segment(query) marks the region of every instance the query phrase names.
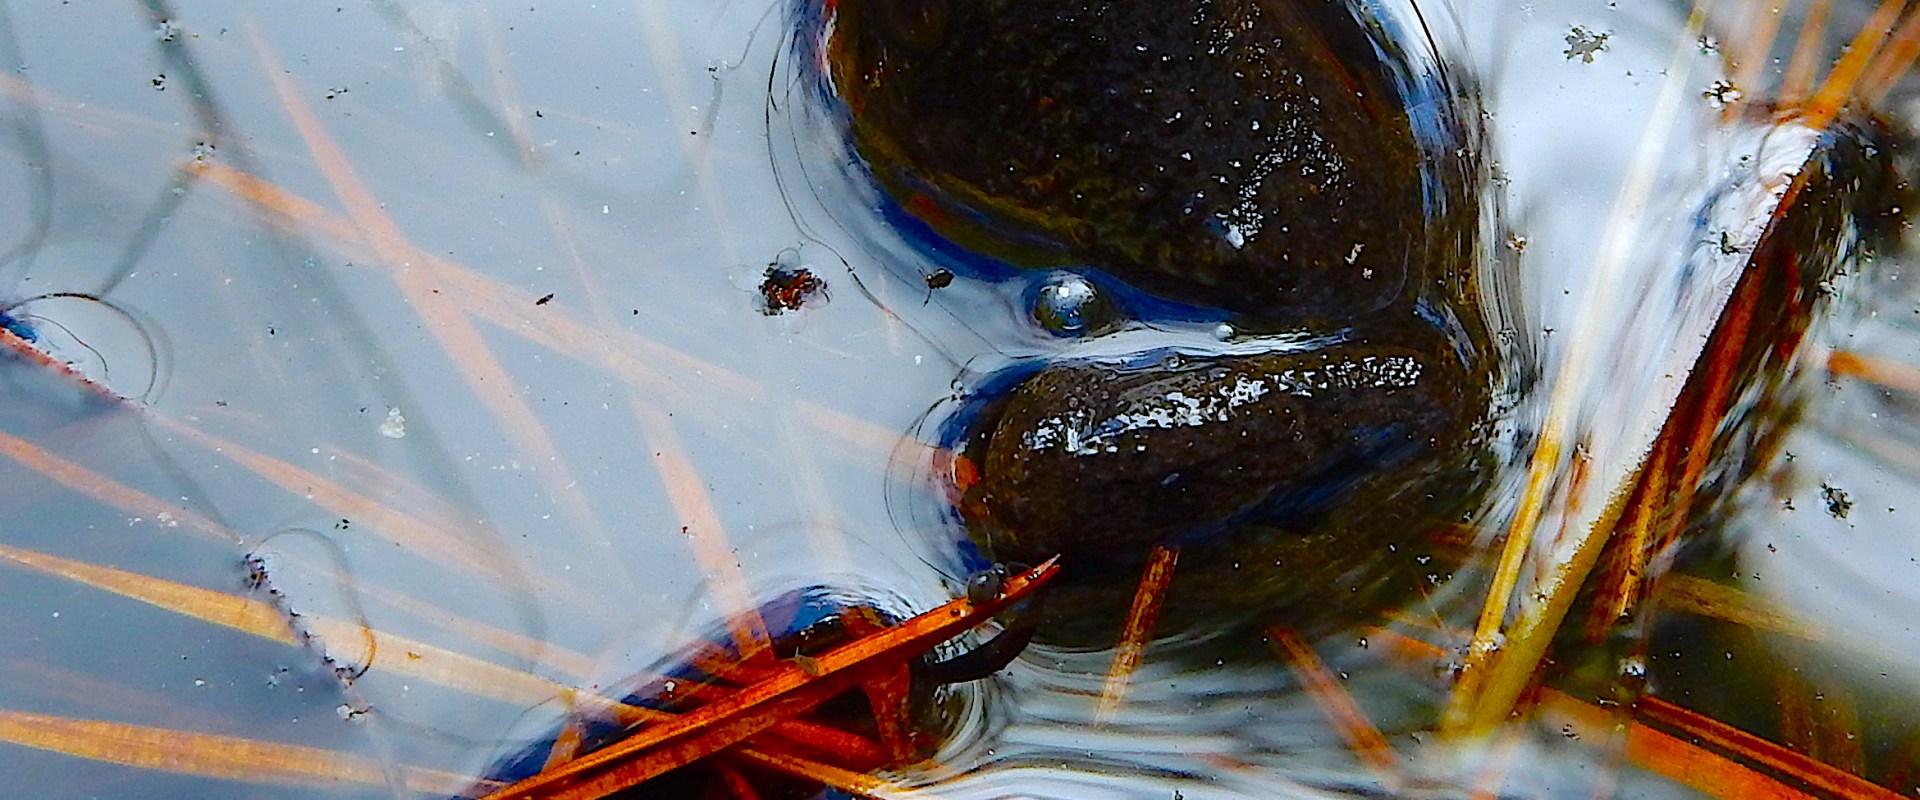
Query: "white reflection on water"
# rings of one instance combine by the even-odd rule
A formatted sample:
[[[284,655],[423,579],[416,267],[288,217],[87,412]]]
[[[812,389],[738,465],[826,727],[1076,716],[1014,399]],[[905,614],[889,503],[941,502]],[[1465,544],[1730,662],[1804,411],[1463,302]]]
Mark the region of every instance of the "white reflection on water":
[[[155,327],[166,381],[148,408],[106,404],[37,365],[0,364],[6,563],[0,709],[291,743],[469,774],[541,726],[563,686],[607,686],[655,663],[733,608],[810,583],[883,589],[907,608],[927,608],[954,591],[955,555],[924,551],[942,523],[890,512],[882,477],[925,412],[973,374],[1062,347],[1025,323],[1016,286],[968,279],[930,293],[925,256],[855,212],[873,201],[838,168],[783,170],[833,153],[764,102],[789,102],[785,6],[709,4],[247,8],[185,3],[155,19],[128,6],[11,4],[19,62],[0,83],[6,115],[0,282],[12,296],[101,289]],[[1663,76],[1684,9],[1568,2],[1421,4],[1441,60],[1486,93],[1489,142],[1513,247],[1488,283],[1517,297],[1507,339],[1535,388],[1551,385],[1588,298],[1584,279],[1664,79],[1705,87],[1720,75],[1716,55],[1702,52],[1686,78]],[[1367,786],[1335,732],[1279,665],[1150,659],[1111,729],[1088,728],[1104,660],[1038,650],[981,693],[937,771],[904,775],[950,797],[1314,796]],[[1913,545],[1902,524],[1915,473],[1910,398],[1853,384],[1816,392],[1782,484],[1754,488],[1731,521],[1753,583],[1910,671]],[[274,584],[343,660],[364,660],[360,619],[379,633],[370,666],[345,690],[308,650],[162,607],[80,564],[256,600],[242,559],[295,528],[329,544],[270,561]],[[1699,261],[1697,212],[1727,179],[1726,154],[1752,144],[1721,130],[1704,100],[1674,119],[1630,264],[1652,273]],[[397,771],[363,785],[265,786],[78,760],[42,749],[0,744],[0,771],[39,796],[384,796]],[[1444,683],[1342,639],[1321,646],[1396,745],[1418,754]],[[1842,286],[1842,313],[1819,330],[1823,343],[1917,364],[1910,292],[1891,291],[1892,266]],[[40,309],[102,354],[53,345],[124,394],[143,393],[143,346],[121,321],[52,306]],[[762,316],[742,279],[790,252],[825,277],[834,302],[792,318]],[[1577,792],[1600,755],[1542,734],[1518,785]],[[1657,396],[1676,368],[1608,370],[1592,404]],[[1562,57],[1574,25],[1614,31],[1591,63]],[[1438,795],[1471,778],[1435,754],[1414,771]],[[202,163],[271,181],[285,203],[218,179]],[[1211,326],[1129,333],[1165,344],[1215,338]],[[1847,490],[1855,510],[1838,521],[1817,500],[1823,481]],[[1531,391],[1517,400],[1510,429],[1536,426],[1544,398]],[[1686,324],[1631,326],[1658,347]],[[1635,460],[1628,443],[1602,460],[1623,473]],[[405,437],[387,435],[390,409],[404,413]],[[1405,21],[1411,8],[1394,3],[1376,13]],[[1508,490],[1487,519],[1511,513]]]

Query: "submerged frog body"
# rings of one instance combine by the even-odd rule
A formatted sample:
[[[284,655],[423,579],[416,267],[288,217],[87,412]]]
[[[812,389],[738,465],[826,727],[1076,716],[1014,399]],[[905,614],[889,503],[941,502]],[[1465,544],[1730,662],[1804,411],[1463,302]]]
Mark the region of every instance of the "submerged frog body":
[[[1051,639],[1077,641],[1113,632],[1142,565],[1155,547],[1179,548],[1183,553],[1165,618],[1172,629],[1209,628],[1283,611],[1298,627],[1359,612],[1380,599],[1382,590],[1408,588],[1421,536],[1470,507],[1480,465],[1469,453],[1480,408],[1465,400],[1479,395],[1461,357],[1432,329],[1413,328],[1302,352],[1184,359],[1177,365],[1136,368],[1089,362],[1052,364],[1026,379],[976,420],[962,451],[978,478],[962,488],[960,507],[978,545],[998,559],[1033,560],[1059,552],[1068,570],[1049,605]]]
[[[962,247],[1020,266],[1092,266],[1167,300],[1227,310],[1244,324],[1344,320],[1404,301],[1411,280],[1428,270],[1426,177],[1402,89],[1375,42],[1344,5],[1326,2],[1107,0],[838,0],[827,55],[835,89],[848,108],[855,147],[877,180],[903,209]]]

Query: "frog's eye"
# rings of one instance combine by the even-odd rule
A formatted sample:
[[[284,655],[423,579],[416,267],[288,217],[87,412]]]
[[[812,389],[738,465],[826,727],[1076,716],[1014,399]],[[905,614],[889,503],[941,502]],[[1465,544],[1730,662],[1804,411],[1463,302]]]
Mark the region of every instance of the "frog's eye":
[[[1113,302],[1098,285],[1079,275],[1067,272],[1058,272],[1049,275],[1030,291],[1027,303],[1030,318],[1043,330],[1053,335],[1063,337],[1089,337],[1108,332],[1117,325],[1120,315]]]

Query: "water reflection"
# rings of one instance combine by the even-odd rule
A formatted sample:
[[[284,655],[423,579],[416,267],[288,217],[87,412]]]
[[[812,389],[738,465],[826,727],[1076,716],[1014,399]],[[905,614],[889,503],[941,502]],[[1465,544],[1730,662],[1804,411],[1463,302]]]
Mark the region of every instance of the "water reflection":
[[[4,50],[0,276],[9,302],[50,292],[90,292],[128,310],[143,326],[76,301],[23,307],[72,333],[45,336],[54,363],[8,354],[0,372],[7,650],[0,689],[0,766],[36,796],[446,796],[543,731],[556,696],[622,685],[733,612],[814,584],[874,586],[904,614],[965,591],[948,498],[926,489],[948,416],[1019,361],[1117,358],[1165,347],[1248,356],[1307,343],[1194,309],[1159,323],[1144,297],[1086,272],[1132,320],[1099,337],[1056,337],[1031,321],[1030,284],[899,233],[884,193],[862,180],[788,32],[813,28],[788,5],[458,6],[439,4],[250,9],[155,2],[147,11],[120,6],[8,4]],[[1493,460],[1518,465],[1546,420],[1550,389],[1572,374],[1590,431],[1584,503],[1551,510],[1573,528],[1632,473],[1718,309],[1714,291],[1741,265],[1717,235],[1751,223],[1791,165],[1741,159],[1811,145],[1788,128],[1728,125],[1703,92],[1725,78],[1756,99],[1780,80],[1731,75],[1684,30],[1684,7],[1542,3],[1369,4],[1385,41],[1422,43],[1394,91],[1412,99],[1441,84],[1485,98],[1484,139],[1467,138],[1491,171],[1469,249],[1491,354],[1502,363]],[[1897,774],[1917,643],[1906,628],[1914,345],[1903,251],[1846,264],[1785,388],[1803,396],[1767,459],[1695,525],[1721,543],[1688,563],[1694,576],[1742,575],[1737,603],[1702,582],[1669,581],[1643,668],[1655,694],[1884,777]],[[1271,655],[1259,634],[1149,653],[1108,723],[1092,724],[1112,654],[1040,646],[966,700],[935,762],[891,776],[940,797],[1311,796],[1380,791],[1450,796],[1475,787],[1485,763],[1431,745],[1485,576],[1443,566],[1449,554],[1469,559],[1517,510],[1522,471],[1502,469],[1472,527],[1414,557],[1427,602],[1310,644],[1401,759],[1385,778],[1351,748],[1296,659]],[[1545,705],[1558,716],[1512,728],[1501,746],[1508,793],[1588,793],[1603,772],[1619,794],[1683,794],[1681,783],[1615,762],[1577,705]],[[834,299],[792,318],[762,315],[756,284],[786,253],[811,266]],[[1770,715],[1788,697],[1837,708],[1841,685],[1872,744],[1848,756],[1843,728]],[[1819,687],[1716,679],[1728,663],[1760,674],[1799,665]],[[1630,228],[1610,224],[1630,175],[1646,181]],[[1611,34],[1589,60],[1565,56],[1574,27]],[[1648,173],[1634,169],[1647,128],[1665,131]],[[1834,29],[1851,35],[1868,9],[1837,4]],[[266,552],[266,581],[249,586],[248,555]],[[1590,284],[1598,251],[1625,265]],[[1831,514],[1823,486],[1846,493],[1848,514]],[[1908,118],[1910,99],[1896,91],[1885,106]],[[1713,17],[1724,48],[1737,21]],[[352,665],[343,680],[318,654]]]

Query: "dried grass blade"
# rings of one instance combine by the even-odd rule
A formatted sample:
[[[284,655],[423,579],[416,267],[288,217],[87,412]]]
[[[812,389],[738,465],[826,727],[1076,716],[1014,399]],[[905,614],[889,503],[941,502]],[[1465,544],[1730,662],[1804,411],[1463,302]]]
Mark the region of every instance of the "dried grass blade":
[[[1583,384],[1566,376],[1586,374],[1597,355],[1597,334],[1589,333],[1616,313],[1614,296],[1605,290],[1625,268],[1637,221],[1646,214],[1656,169],[1664,156],[1669,127],[1687,90],[1681,86],[1712,0],[1696,0],[1677,45],[1647,128],[1637,145],[1633,164],[1620,189],[1613,216],[1589,277],[1592,295],[1603,300],[1585,307],[1563,367],[1566,372],[1555,382],[1538,444],[1529,460],[1528,475],[1518,510],[1508,527],[1502,553],[1478,621],[1465,669],[1444,713],[1444,729],[1457,734],[1470,728],[1482,732],[1497,722],[1492,711],[1472,712],[1472,707],[1486,705],[1487,682],[1498,663],[1512,657],[1496,658],[1508,609],[1513,605],[1522,567],[1535,546],[1535,534],[1554,495],[1557,474],[1581,448],[1576,416]],[[1499,679],[1510,685],[1494,687],[1500,696],[1519,696],[1512,672],[1517,669],[1532,672],[1532,663],[1507,668]],[[1549,598],[1572,574],[1565,567],[1545,579],[1555,587],[1542,587]],[[1604,537],[1586,530],[1576,551],[1584,550],[1588,539]],[[1555,628],[1560,618],[1549,611]],[[1581,580],[1591,561],[1578,572]],[[1498,711],[1498,719],[1505,719],[1505,709]]]

